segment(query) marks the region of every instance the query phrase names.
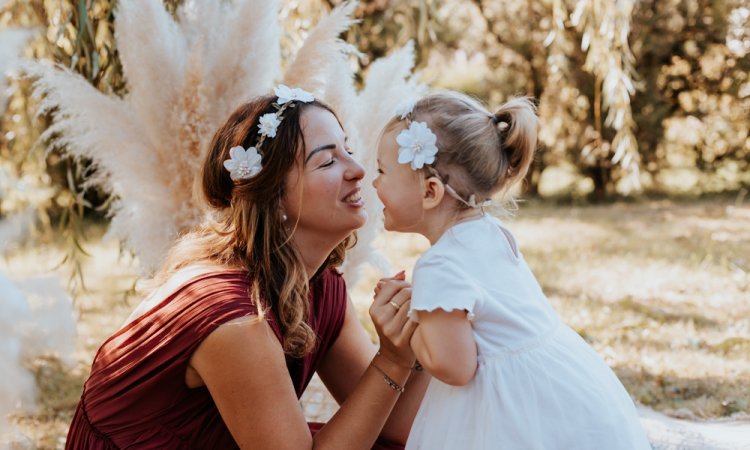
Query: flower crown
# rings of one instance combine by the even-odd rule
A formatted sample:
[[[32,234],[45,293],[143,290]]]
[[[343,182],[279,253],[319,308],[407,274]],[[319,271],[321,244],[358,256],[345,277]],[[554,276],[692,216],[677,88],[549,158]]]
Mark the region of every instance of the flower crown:
[[[436,136],[425,122],[418,122],[413,120],[416,101],[412,100],[406,100],[398,105],[394,115],[407,122],[408,127],[400,132],[396,139],[399,146],[398,163],[403,164],[410,164],[412,170],[416,171],[425,168],[432,174],[442,181],[444,177],[431,165],[435,162],[438,151]],[[447,193],[471,209],[487,207],[493,203],[489,198],[477,203],[476,194],[471,194],[467,200],[461,197],[448,183],[444,182]]]
[[[309,103],[315,100],[312,94],[299,88],[290,88],[282,84],[273,89],[277,99],[273,105],[277,112],[264,114],[259,119],[258,132],[261,136],[255,146],[246,149],[240,145],[230,148],[230,158],[224,161],[223,165],[230,173],[230,178],[234,181],[250,179],[258,174],[262,169],[262,156],[261,147],[267,138],[271,139],[276,136],[278,127],[281,123],[285,111],[289,108],[295,106],[295,102],[304,103]]]

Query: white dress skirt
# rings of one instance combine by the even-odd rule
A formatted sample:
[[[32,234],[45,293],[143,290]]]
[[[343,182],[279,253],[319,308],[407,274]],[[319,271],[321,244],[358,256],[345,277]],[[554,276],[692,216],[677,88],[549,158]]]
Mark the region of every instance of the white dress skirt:
[[[559,320],[524,261],[510,232],[495,219],[485,215],[482,219],[461,223],[453,227],[420,258],[414,271],[411,310],[464,309],[469,313],[479,354],[478,366],[474,379],[464,386],[450,386],[433,377],[418,412],[406,445],[406,449],[435,449],[604,450],[611,449],[634,450],[651,448],[642,428],[633,402],[614,373],[594,350],[574,331]]]

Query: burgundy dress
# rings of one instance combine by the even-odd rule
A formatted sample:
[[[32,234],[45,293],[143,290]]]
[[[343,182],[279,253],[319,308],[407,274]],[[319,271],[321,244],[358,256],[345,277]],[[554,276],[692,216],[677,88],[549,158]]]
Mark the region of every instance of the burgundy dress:
[[[256,314],[256,306],[249,300],[250,282],[246,272],[238,270],[200,275],[190,280],[156,306],[127,325],[107,340],[97,352],[67,436],[66,449],[238,449],[206,387],[190,388],[185,384],[185,375],[191,356],[203,340],[219,326],[234,319]],[[334,269],[327,269],[311,282],[311,326],[318,337],[315,349],[303,358],[287,360],[288,369],[299,399],[311,379],[320,361],[335,341],[344,322],[347,300],[344,280]],[[269,311],[265,317],[280,340],[282,334],[273,314]],[[374,448],[397,449],[402,446],[380,441]],[[320,424],[310,424],[313,432],[320,429]]]

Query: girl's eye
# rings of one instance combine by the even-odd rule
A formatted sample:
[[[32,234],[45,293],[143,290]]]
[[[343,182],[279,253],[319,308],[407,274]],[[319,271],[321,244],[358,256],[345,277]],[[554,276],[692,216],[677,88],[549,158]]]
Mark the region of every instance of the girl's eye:
[[[328,167],[332,165],[335,161],[335,158],[332,158],[331,160],[326,163],[321,165],[320,167]]]
[[[383,174],[384,173],[379,167],[377,170],[378,175],[379,174]]]
[[[346,153],[350,155],[352,155],[355,153],[352,150],[347,148],[346,150],[345,148]]]

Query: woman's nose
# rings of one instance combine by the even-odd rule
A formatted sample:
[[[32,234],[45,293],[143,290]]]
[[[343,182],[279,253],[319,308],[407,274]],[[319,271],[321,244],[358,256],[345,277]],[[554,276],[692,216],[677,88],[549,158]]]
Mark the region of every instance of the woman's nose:
[[[359,180],[365,177],[365,170],[363,166],[358,162],[352,158],[350,160],[350,165],[348,169],[346,174],[348,179],[355,180]]]

